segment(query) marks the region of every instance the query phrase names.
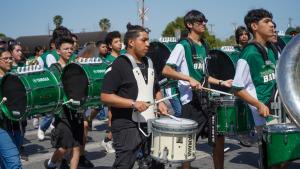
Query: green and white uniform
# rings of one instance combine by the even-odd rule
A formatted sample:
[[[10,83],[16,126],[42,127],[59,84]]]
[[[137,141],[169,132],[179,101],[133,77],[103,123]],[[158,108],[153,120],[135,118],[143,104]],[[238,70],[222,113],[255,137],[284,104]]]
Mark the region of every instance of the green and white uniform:
[[[202,81],[204,77],[205,64],[206,53],[204,45],[194,44],[196,51],[197,55],[194,59],[192,56],[192,51],[189,42],[186,40],[181,40],[175,47],[171,53],[166,63],[168,65],[175,68],[176,71],[184,74],[185,75],[193,77],[195,79],[200,82]],[[189,83],[190,82],[179,80],[178,83],[178,87],[180,94],[180,98],[182,105],[184,105],[188,103],[192,100],[192,89]]]
[[[39,65],[44,66],[42,67],[48,68],[52,65],[51,64],[57,63],[60,57],[57,52],[58,51],[54,50],[52,51],[46,52],[41,56],[38,58]],[[70,58],[68,62],[68,63],[72,62],[76,59],[77,55],[75,54],[73,54]]]
[[[254,45],[250,45],[243,49],[238,62],[235,75],[233,83],[233,90],[240,90],[244,89],[253,97],[257,99],[261,102],[265,104],[268,102],[272,95],[274,87],[276,83],[275,78],[275,68],[276,64],[275,55],[271,48],[267,48],[267,54],[268,58],[272,63],[269,65],[265,65],[262,54],[260,53]],[[256,127],[257,126],[265,125],[266,121],[264,117],[260,116],[258,111],[256,107],[249,105],[252,112]]]
[[[105,59],[106,63],[110,65],[111,64],[114,62],[117,57],[113,56],[110,54],[108,55],[107,55]]]

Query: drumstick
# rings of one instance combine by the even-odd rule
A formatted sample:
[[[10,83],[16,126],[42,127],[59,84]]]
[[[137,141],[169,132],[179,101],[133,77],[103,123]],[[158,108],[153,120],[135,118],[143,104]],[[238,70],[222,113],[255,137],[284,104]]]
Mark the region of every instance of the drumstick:
[[[232,96],[234,95],[226,92],[225,92],[213,89],[209,88],[202,87],[202,89],[213,92],[215,92],[226,95],[231,96]]]
[[[181,119],[169,114],[164,114],[170,118],[180,122],[183,121]]]
[[[279,116],[269,114],[268,116],[271,117],[275,118],[279,118]]]
[[[155,103],[151,103],[150,106],[157,104],[166,100],[168,100],[178,95],[178,93],[172,95],[159,100],[155,101]],[[147,103],[149,103],[148,101]]]

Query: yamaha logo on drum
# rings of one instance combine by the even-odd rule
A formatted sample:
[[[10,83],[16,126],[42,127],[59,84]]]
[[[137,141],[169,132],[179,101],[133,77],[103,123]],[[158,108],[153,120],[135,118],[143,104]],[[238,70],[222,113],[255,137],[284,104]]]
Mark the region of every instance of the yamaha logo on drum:
[[[99,70],[93,70],[93,73],[97,74],[100,73],[105,73],[106,70],[105,69],[101,70],[97,69]]]
[[[49,81],[51,80],[47,77],[42,77],[44,78],[39,78],[31,80],[35,83],[38,83],[48,81]]]
[[[188,141],[188,150],[187,154],[188,156],[192,156],[193,143],[192,134],[188,135],[188,139],[187,137]]]

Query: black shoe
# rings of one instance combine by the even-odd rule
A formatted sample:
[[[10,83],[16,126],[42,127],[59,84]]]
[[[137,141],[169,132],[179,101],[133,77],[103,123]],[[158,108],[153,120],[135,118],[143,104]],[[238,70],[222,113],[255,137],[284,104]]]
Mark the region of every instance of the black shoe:
[[[66,159],[62,159],[59,169],[70,169],[69,164],[68,166],[68,161]]]
[[[25,151],[25,148],[22,146],[21,145],[20,152],[20,159],[23,161],[28,161],[28,156]]]
[[[44,165],[45,169],[56,169],[56,167],[48,167],[48,163],[50,159],[47,159],[44,161]]]
[[[78,162],[78,167],[93,168],[94,166],[94,164],[89,160],[85,158],[87,157],[83,156],[80,156],[79,163]]]

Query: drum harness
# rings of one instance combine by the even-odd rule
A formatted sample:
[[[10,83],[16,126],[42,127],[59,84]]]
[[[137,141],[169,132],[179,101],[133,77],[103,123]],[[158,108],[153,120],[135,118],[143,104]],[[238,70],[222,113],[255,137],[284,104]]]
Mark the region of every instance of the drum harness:
[[[144,77],[134,58],[130,54],[126,53],[124,56],[130,61],[133,68],[132,71],[137,83],[138,89],[138,95],[136,100],[139,101],[143,101],[147,102],[151,104],[148,108],[148,109],[143,112],[140,113],[135,110],[133,110],[132,115],[132,119],[133,121],[138,123],[138,127],[139,131],[145,136],[148,137],[152,134],[151,127],[151,119],[154,119],[156,116],[154,112],[154,102],[153,93],[154,77],[154,73],[153,64],[151,60],[147,56],[148,66],[147,72],[148,70],[147,84]],[[141,123],[147,123],[147,132],[148,134],[142,130],[140,122]]]

